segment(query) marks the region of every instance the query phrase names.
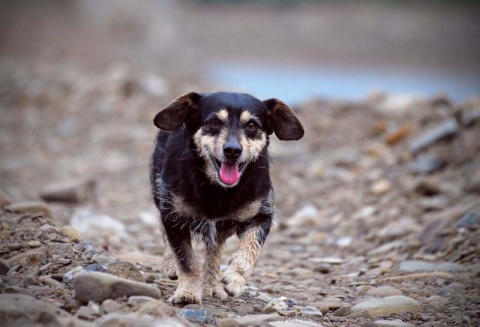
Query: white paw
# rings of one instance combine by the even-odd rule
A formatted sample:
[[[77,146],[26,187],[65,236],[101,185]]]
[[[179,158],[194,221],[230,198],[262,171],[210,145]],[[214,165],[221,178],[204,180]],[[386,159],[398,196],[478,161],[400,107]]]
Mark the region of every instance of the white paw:
[[[244,292],[245,286],[247,282],[246,278],[242,275],[235,271],[228,271],[231,269],[227,269],[224,276],[224,281],[226,285],[225,288],[228,293],[233,296],[236,297],[240,296]]]

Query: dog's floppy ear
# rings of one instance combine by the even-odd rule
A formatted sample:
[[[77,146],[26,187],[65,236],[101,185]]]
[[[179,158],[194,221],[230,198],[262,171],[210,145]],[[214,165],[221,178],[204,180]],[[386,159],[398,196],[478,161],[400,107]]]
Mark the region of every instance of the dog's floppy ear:
[[[303,137],[304,133],[304,130],[302,125],[296,116],[293,110],[287,105],[278,99],[273,98],[263,101],[263,102],[267,109],[267,112],[271,127],[270,126],[268,132],[270,135],[273,131],[279,139],[287,141],[292,140],[297,140]]]
[[[184,123],[192,113],[192,112],[198,108],[198,103],[202,95],[194,92],[190,92],[183,95],[177,98],[173,101],[165,108],[158,113],[155,117],[153,121],[155,126],[163,130],[169,131],[173,131],[181,127]]]

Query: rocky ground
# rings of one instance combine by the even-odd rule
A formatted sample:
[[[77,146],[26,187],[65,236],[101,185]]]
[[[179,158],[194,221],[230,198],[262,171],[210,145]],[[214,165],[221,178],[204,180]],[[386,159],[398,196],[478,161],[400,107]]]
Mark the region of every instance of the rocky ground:
[[[312,99],[294,108],[307,130],[304,139],[293,143],[273,141],[271,146],[272,176],[277,195],[278,218],[244,295],[223,301],[208,298],[200,305],[174,307],[165,302],[177,285],[162,274],[162,245],[157,214],[150,199],[148,179],[148,163],[156,130],[151,121],[154,114],[176,96],[188,89],[204,89],[205,85],[193,85],[134,70],[126,64],[114,64],[107,69],[88,72],[61,66],[31,66],[11,63],[0,66],[0,144],[1,148],[0,193],[0,320],[3,326],[171,326],[198,325],[240,326],[480,326],[480,127],[480,100],[476,98],[459,104],[441,96],[429,99],[380,93],[372,94],[364,101],[355,103]],[[237,244],[232,238],[222,262],[226,265]]]

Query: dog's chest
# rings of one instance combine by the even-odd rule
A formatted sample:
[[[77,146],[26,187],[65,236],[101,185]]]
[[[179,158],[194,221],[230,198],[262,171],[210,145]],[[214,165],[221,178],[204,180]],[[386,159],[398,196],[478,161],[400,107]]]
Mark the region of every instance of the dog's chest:
[[[181,196],[174,195],[172,198],[172,206],[174,211],[180,216],[196,219],[205,219],[217,221],[226,220],[231,220],[240,222],[248,220],[252,218],[259,213],[263,209],[264,203],[261,199],[254,200],[235,207],[226,209],[227,208],[222,207],[221,203],[215,203],[215,199],[212,199],[208,206],[204,207],[190,203]]]

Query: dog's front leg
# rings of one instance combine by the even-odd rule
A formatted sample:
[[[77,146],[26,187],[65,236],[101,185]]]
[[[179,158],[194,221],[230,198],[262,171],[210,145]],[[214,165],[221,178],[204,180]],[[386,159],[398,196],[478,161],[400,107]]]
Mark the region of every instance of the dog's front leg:
[[[171,215],[167,215],[168,218],[163,220],[164,227],[168,242],[175,258],[176,268],[179,283],[175,292],[169,301],[173,303],[201,303],[202,293],[201,276],[201,272],[195,260],[192,247],[190,230],[186,227],[178,228],[178,221],[181,221],[182,217],[172,217]]]
[[[254,266],[260,255],[261,249],[270,230],[272,222],[272,216],[263,214],[255,216],[250,222],[241,224],[237,232],[240,240],[240,248],[232,257],[231,262],[224,274],[224,281],[226,284],[226,289],[229,294],[236,297],[240,296],[244,291],[245,286],[252,274]]]

